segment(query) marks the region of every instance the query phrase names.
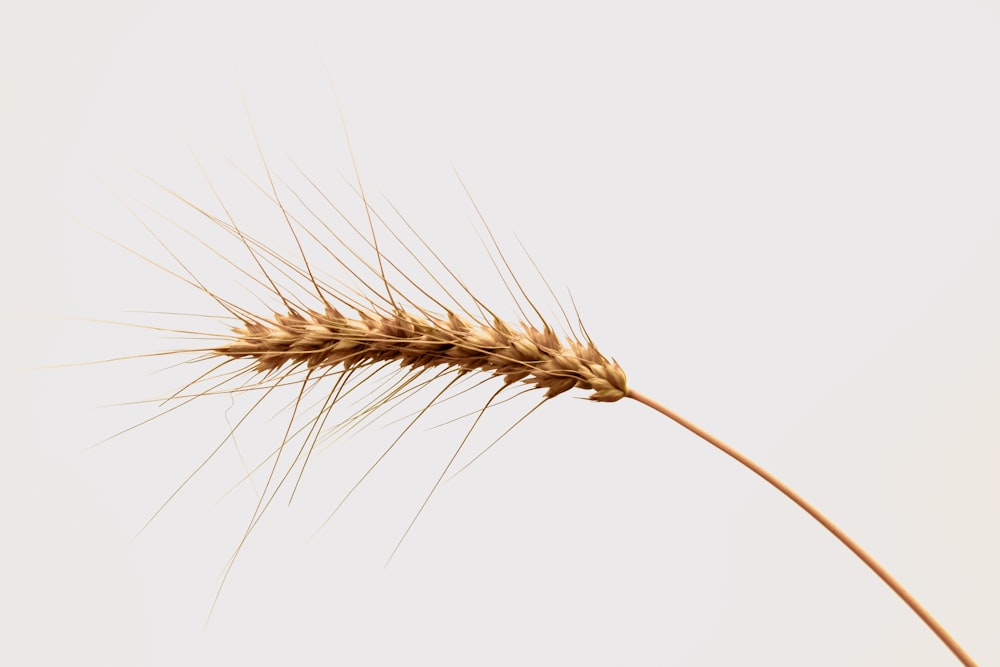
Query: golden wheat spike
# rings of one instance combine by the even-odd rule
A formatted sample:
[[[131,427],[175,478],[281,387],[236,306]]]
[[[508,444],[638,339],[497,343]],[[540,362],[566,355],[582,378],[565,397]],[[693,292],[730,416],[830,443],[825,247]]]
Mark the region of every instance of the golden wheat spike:
[[[221,358],[224,364],[242,364],[232,377],[258,377],[251,387],[268,391],[281,385],[299,387],[284,439],[274,452],[271,470],[245,534],[227,567],[227,574],[245,541],[301,458],[303,468],[325,428],[328,415],[344,396],[374,385],[384,369],[395,368],[399,375],[377,390],[365,405],[330,428],[335,432],[349,433],[408,393],[425,387],[425,383],[450,375],[452,379],[415,417],[403,433],[462,378],[478,376],[483,380],[498,379],[503,383],[480,410],[480,416],[506,388],[521,385],[527,390],[543,390],[542,403],[577,388],[587,392],[588,400],[611,403],[627,397],[658,411],[740,463],[803,509],[880,577],[967,667],[977,664],[942,626],[884,567],[816,508],[765,469],[724,442],[628,385],[623,368],[600,352],[579,322],[585,341],[574,335],[560,336],[543,319],[540,327],[525,321],[514,323],[500,319],[459,281],[483,315],[478,317],[460,304],[434,303],[446,311],[435,313],[405,295],[387,278],[386,267],[397,268],[375,239],[375,220],[385,224],[370,206],[359,183],[356,192],[364,204],[372,237],[353,230],[375,254],[375,261],[361,260],[373,277],[366,281],[325,245],[320,244],[367,292],[348,294],[318,280],[294,229],[304,226],[282,205],[268,170],[269,189],[259,188],[281,211],[298,245],[300,260],[289,259],[244,233],[233,219],[219,220],[180,197],[183,202],[238,238],[264,276],[254,282],[280,299],[286,312],[260,315],[219,298],[196,280],[183,279],[208,294],[239,323],[224,340],[195,352]],[[301,401],[320,381],[332,378],[336,382],[317,415],[296,429]],[[517,289],[507,288],[517,304],[519,291],[530,307],[516,306],[527,321],[528,310],[543,318],[525,292],[480,214],[480,218],[501,261],[493,263],[505,284],[504,268]],[[273,274],[280,274],[318,298],[311,307],[283,292]],[[451,467],[468,438],[467,433],[404,533],[404,538]],[[283,474],[278,472],[286,444],[304,432],[304,442]],[[348,493],[348,497],[398,442],[396,438]],[[334,234],[338,242],[359,261],[362,256]],[[404,273],[404,278],[426,297],[427,293]]]
[[[401,368],[419,369],[440,367],[466,373],[479,371],[503,378],[506,384],[520,383],[545,390],[545,398],[551,398],[575,388],[590,391],[589,400],[611,403],[627,396],[626,376],[617,363],[608,360],[591,344],[572,339],[562,340],[551,330],[540,330],[529,325],[512,326],[499,321],[491,326],[476,324],[449,312],[447,319],[431,319],[399,310],[391,314],[376,314],[360,311],[357,318],[346,317],[329,305],[324,313],[313,311],[276,315],[265,322],[246,322],[244,327],[234,329],[234,339],[213,349],[215,355],[249,361],[257,372],[265,372],[288,366],[305,365],[309,368],[341,368],[345,370],[371,363],[398,363]]]

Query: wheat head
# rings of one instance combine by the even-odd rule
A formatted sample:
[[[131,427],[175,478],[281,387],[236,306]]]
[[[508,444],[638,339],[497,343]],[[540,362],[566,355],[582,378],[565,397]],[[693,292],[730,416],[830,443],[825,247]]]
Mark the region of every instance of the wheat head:
[[[233,340],[214,349],[213,354],[234,359],[250,359],[255,371],[260,373],[304,365],[310,369],[340,368],[346,371],[367,365],[398,362],[400,367],[415,370],[437,368],[455,370],[462,375],[479,371],[503,378],[505,384],[521,383],[544,391],[547,400],[574,388],[590,391],[589,401],[614,402],[627,396],[626,377],[620,366],[600,353],[592,342],[560,337],[547,325],[541,330],[530,324],[511,325],[495,318],[492,323],[472,321],[450,312],[443,318],[412,314],[403,310],[383,313],[359,311],[356,318],[348,318],[328,302],[323,313],[312,310],[275,315],[271,318],[244,322],[244,327],[234,328]]]
[[[347,269],[369,289],[351,297],[316,280],[295,229],[302,226],[281,203],[268,170],[271,201],[279,207],[299,248],[301,263],[282,257],[242,232],[233,219],[221,220],[182,199],[187,204],[239,239],[267,280],[256,280],[281,300],[285,311],[264,317],[236,306],[211,292],[189,272],[183,279],[214,298],[239,323],[227,334],[212,334],[217,344],[180,353],[196,352],[242,366],[227,379],[251,376],[250,389],[270,390],[302,379],[285,438],[274,453],[274,463],[244,536],[226,569],[226,576],[245,541],[301,457],[301,474],[334,406],[351,390],[364,386],[384,368],[397,366],[403,376],[335,428],[349,431],[409,392],[427,386],[414,381],[427,372],[431,382],[449,374],[454,378],[418,413],[403,434],[460,379],[479,374],[485,379],[502,379],[502,385],[478,412],[480,416],[502,392],[515,385],[544,392],[540,404],[575,388],[589,392],[589,401],[615,402],[628,397],[661,413],[743,465],[799,506],[857,556],[913,610],[965,666],[976,664],[932,615],[878,562],[833,522],[775,476],[731,446],[652,399],[630,388],[619,363],[602,355],[580,323],[581,334],[558,335],[527,299],[542,322],[541,327],[522,321],[515,324],[499,318],[461,285],[477,305],[475,310],[436,301],[437,314],[418,306],[387,280],[384,265],[395,266],[380,250],[372,219],[373,212],[358,178],[357,193],[363,201],[371,235],[360,234],[374,251],[378,266],[362,260],[386,291],[380,294],[355,272]],[[331,376],[336,380],[320,410],[303,428],[293,430],[302,396],[316,381]],[[312,309],[282,291],[264,267],[267,263],[301,286],[306,282],[317,299]],[[397,550],[469,438],[466,434],[397,544]],[[284,448],[295,435],[305,432],[304,442],[284,474],[277,472]],[[333,510],[337,510],[398,442],[396,438]],[[514,282],[521,287],[494,238],[494,245]]]

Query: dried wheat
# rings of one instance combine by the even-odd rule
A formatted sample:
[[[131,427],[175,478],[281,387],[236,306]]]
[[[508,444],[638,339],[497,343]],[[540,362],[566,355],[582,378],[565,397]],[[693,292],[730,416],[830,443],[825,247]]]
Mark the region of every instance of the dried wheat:
[[[225,222],[182,200],[241,241],[264,276],[256,281],[282,300],[285,312],[261,317],[215,295],[190,274],[181,278],[209,294],[240,323],[217,344],[195,351],[222,359],[222,365],[243,363],[239,370],[224,377],[211,392],[237,378],[253,377],[247,388],[266,391],[302,379],[285,438],[273,455],[276,460],[245,535],[244,542],[300,458],[304,468],[334,406],[353,390],[368,383],[383,369],[394,366],[402,373],[365,406],[336,426],[348,432],[397,399],[449,374],[454,378],[416,415],[418,419],[460,379],[476,375],[502,379],[503,384],[484,406],[483,411],[507,388],[522,385],[528,390],[543,389],[542,403],[575,388],[589,392],[590,401],[613,402],[629,397],[660,412],[751,470],[806,511],[872,569],[928,625],[965,666],[975,662],[907,590],[853,540],[803,498],[745,455],[653,400],[629,387],[620,365],[601,354],[581,325],[582,335],[559,336],[543,319],[541,327],[522,321],[515,324],[503,321],[473,296],[479,316],[457,303],[450,307],[436,301],[438,314],[415,305],[386,279],[384,265],[396,266],[381,252],[372,224],[369,244],[377,257],[377,266],[365,263],[381,282],[385,291],[347,296],[316,280],[295,231],[297,222],[282,205],[272,184],[272,200],[281,209],[301,252],[301,266],[243,233],[232,219]],[[315,380],[333,378],[333,385],[318,411],[305,427],[293,430],[301,398]],[[277,286],[264,265],[309,284],[318,298],[314,309],[295,302]],[[305,431],[305,442],[283,476],[277,474],[279,458],[291,438]],[[418,510],[419,515],[465,443],[464,439]],[[352,493],[396,443],[398,437],[347,494]],[[358,190],[371,223],[372,211],[359,186]],[[427,371],[430,381],[416,382]],[[521,287],[507,265],[508,276]],[[198,380],[219,376],[210,372]],[[365,286],[367,282],[347,268]]]
[[[414,315],[402,310],[383,314],[360,311],[355,319],[346,317],[334,306],[326,304],[325,312],[307,311],[304,315],[294,311],[265,320],[246,321],[243,327],[234,329],[235,336],[232,341],[213,350],[215,354],[236,359],[251,359],[255,371],[263,373],[287,366],[306,365],[309,369],[341,367],[345,370],[368,364],[398,362],[402,368],[421,369],[439,367],[455,369],[461,374],[481,371],[503,378],[506,384],[521,383],[544,390],[547,400],[574,388],[590,391],[589,400],[604,402],[616,401],[627,396],[626,377],[618,364],[605,358],[589,340],[585,343],[574,339],[562,340],[548,326],[541,330],[528,324],[514,326],[497,319],[491,324],[469,321],[453,313],[442,319]]]

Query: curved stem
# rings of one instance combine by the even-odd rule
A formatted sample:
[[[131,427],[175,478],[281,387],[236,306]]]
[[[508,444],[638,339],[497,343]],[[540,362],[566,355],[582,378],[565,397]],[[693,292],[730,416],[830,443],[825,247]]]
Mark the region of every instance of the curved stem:
[[[829,519],[802,497],[766,470],[752,460],[701,428],[648,397],[629,388],[627,396],[663,414],[745,466],[787,497],[822,525],[859,558],[912,609],[966,667],[976,667],[976,663],[933,616],[881,565],[857,543]]]

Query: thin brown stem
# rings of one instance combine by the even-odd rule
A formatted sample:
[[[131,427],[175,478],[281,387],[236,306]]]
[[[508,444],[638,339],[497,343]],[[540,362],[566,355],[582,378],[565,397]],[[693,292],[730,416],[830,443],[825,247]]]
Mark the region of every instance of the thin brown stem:
[[[661,413],[739,462],[787,497],[822,525],[860,559],[912,609],[966,667],[976,667],[976,663],[934,617],[880,564],[856,542],[822,513],[789,487],[755,462],[716,437],[652,399],[629,388],[627,396]]]

